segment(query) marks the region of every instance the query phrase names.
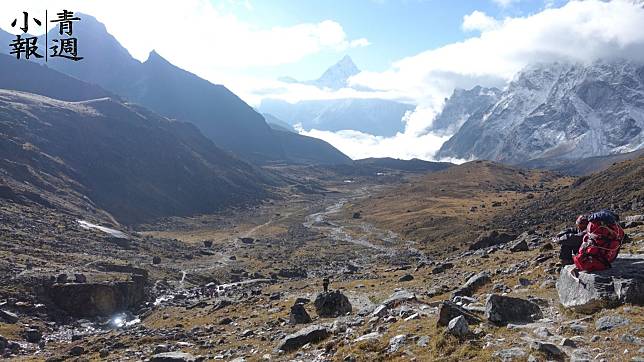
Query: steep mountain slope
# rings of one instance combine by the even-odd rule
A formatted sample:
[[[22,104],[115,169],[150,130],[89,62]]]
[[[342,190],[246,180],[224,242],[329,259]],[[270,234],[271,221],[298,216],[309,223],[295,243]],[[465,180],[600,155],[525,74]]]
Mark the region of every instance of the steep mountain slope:
[[[259,163],[288,160],[281,141],[286,137],[275,135],[265,121],[262,116],[222,85],[213,84],[173,65],[153,51],[147,60],[141,63],[134,59],[107,30],[105,26],[89,15],[80,14],[82,20],[74,29],[75,35],[83,42],[80,51],[85,58],[80,63],[57,59],[49,59],[48,66],[87,82],[96,84],[133,102],[138,103],[164,116],[190,122],[196,125],[204,135],[213,141],[220,147],[233,152],[243,158]],[[305,144],[310,138],[287,144]],[[297,153],[301,150],[293,149],[288,153]]]
[[[438,114],[432,123],[431,130],[438,133],[445,134],[452,134],[459,130],[465,121],[471,116],[486,109],[492,105],[497,101],[501,91],[496,88],[486,88],[477,86],[469,90],[459,89],[455,89],[451,96],[445,100],[445,104],[440,114]]]
[[[266,113],[262,113],[262,115],[270,127],[275,130],[286,131],[291,132],[295,132],[295,129],[290,125],[284,121],[270,114]]]
[[[603,171],[579,178],[569,187],[548,194],[538,200],[533,200],[517,208],[519,212],[499,218],[498,222],[506,225],[510,225],[517,229],[541,225],[555,228],[573,224],[578,215],[606,208],[611,209],[621,214],[627,214],[641,211],[644,207],[644,155],[635,158],[617,163]]]
[[[269,113],[293,125],[300,124],[306,130],[316,129],[330,131],[336,131],[349,129],[382,136],[392,136],[399,132],[405,131],[402,119],[406,112],[413,110],[414,106],[394,101],[378,99],[346,99],[301,101],[294,104],[279,100],[263,100],[259,108],[264,113]]]
[[[274,129],[273,133],[284,147],[285,153],[285,158],[287,162],[298,164],[331,165],[348,165],[352,164],[352,160],[347,156],[325,141],[318,139],[297,134],[293,132]]]
[[[15,37],[15,36],[1,29],[0,30],[0,40],[1,48],[5,49],[1,51],[0,52],[4,53],[8,53],[7,49],[11,49],[9,45]]]
[[[173,65],[153,51],[143,65],[139,76],[140,82],[126,92],[125,96],[166,116],[191,122],[198,126],[203,133],[221,147],[254,160],[280,159],[284,157],[282,146],[273,136],[269,127],[265,122],[262,116],[223,86],[215,85]]]
[[[222,151],[187,123],[169,121],[141,107],[123,104],[109,98],[78,102],[67,102],[27,93],[0,90],[0,131],[3,135],[0,148],[4,184],[22,186],[26,181],[31,185],[40,185],[37,195],[79,194],[87,197],[90,203],[109,212],[121,222],[136,223],[170,215],[186,215],[211,212],[227,206],[254,203],[267,195],[265,188],[267,181],[261,172]]]
[[[545,159],[535,159],[519,165],[522,167],[544,169],[560,172],[567,175],[582,176],[586,176],[607,169],[615,163],[640,157],[642,155],[644,155],[644,149],[631,152],[619,154],[586,158],[576,160],[554,159],[547,158]]]
[[[625,61],[598,61],[589,65],[556,63],[535,65],[523,70],[501,95],[497,103],[486,110],[470,117],[450,140],[446,142],[438,153],[438,157],[481,158],[516,163],[538,158],[552,158],[575,159],[633,151],[644,145],[644,66]]]
[[[72,101],[77,101],[108,97],[119,98],[115,94],[111,93],[96,85],[85,83],[67,75],[53,70],[43,65],[14,58],[0,53],[0,89],[8,89],[48,96],[61,100]]]

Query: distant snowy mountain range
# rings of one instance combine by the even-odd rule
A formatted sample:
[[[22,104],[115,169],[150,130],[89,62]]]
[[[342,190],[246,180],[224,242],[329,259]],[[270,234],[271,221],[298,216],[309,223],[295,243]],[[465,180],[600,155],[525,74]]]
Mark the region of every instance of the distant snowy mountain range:
[[[519,163],[537,159],[576,159],[629,152],[642,148],[644,141],[644,66],[624,60],[614,61],[597,61],[588,65],[560,63],[539,64],[528,67],[518,74],[502,92],[478,87],[468,91],[456,91],[447,101],[444,109],[434,122],[435,129],[447,129],[451,127],[458,130],[439,150],[437,157],[454,157],[464,159],[487,159],[511,163]]]
[[[342,99],[301,101],[293,104],[282,100],[270,99],[264,99],[259,107],[260,112],[273,115],[291,125],[299,125],[306,130],[314,129],[328,131],[353,130],[380,136],[392,136],[399,132],[403,132],[405,124],[402,120],[405,114],[414,109],[414,105],[388,100],[379,99],[346,98]],[[350,87],[348,79],[361,72],[349,56],[345,56],[340,61],[328,68],[319,79],[301,82],[289,77],[280,78],[280,80],[291,83],[298,83],[312,85],[325,89],[336,90]]]

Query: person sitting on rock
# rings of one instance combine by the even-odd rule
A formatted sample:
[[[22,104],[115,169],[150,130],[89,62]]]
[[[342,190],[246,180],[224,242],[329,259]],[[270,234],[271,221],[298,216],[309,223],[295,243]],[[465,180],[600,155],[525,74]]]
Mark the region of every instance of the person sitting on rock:
[[[560,255],[559,255],[562,265],[569,265],[573,264],[573,255],[576,255],[583,241],[587,226],[589,222],[587,215],[581,215],[577,218],[575,227],[568,228],[562,231],[556,236],[555,241],[560,244]]]

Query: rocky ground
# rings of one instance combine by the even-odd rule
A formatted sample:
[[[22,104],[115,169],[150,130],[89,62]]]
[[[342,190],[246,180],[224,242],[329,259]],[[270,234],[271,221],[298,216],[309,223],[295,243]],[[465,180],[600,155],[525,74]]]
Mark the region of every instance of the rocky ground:
[[[540,172],[518,173],[470,164],[459,177],[474,172],[479,184],[455,181],[454,174],[392,179],[318,177],[304,188],[279,190],[282,195],[252,210],[232,210],[214,215],[168,219],[130,229],[93,220],[81,225],[76,216],[12,203],[1,204],[0,254],[0,352],[7,358],[19,360],[148,360],[155,361],[238,360],[360,361],[367,360],[514,360],[518,361],[567,360],[644,360],[644,309],[642,305],[644,258],[644,226],[636,216],[626,225],[629,238],[614,269],[599,278],[570,280],[557,264],[557,245],[550,240],[558,230],[548,223],[523,228],[510,216],[569,187],[575,180]],[[582,285],[597,285],[600,292],[581,298],[570,298],[571,291]],[[323,278],[330,279],[330,293],[323,293]],[[513,220],[499,228],[494,222],[508,218]],[[638,215],[637,205],[623,215]]]

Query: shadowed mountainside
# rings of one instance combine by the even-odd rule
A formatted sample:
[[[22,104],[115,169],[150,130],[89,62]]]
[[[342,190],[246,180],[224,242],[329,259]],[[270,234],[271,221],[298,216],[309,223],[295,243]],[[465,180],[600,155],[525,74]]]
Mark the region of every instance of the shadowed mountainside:
[[[267,196],[265,187],[269,180],[262,172],[219,149],[189,124],[171,121],[138,106],[123,104],[109,98],[80,102],[66,102],[27,93],[2,90],[0,94],[0,131],[3,135],[0,150],[0,157],[3,161],[3,183],[24,186],[25,182],[38,188],[30,191],[44,196],[51,195],[77,194],[76,200],[83,200],[109,212],[119,221],[130,224],[170,215],[186,215],[211,212],[229,206],[253,203]],[[42,180],[55,179],[55,183]],[[41,202],[47,207],[50,202]]]
[[[193,123],[210,139],[218,146],[252,162],[258,163],[290,161],[288,155],[307,153],[315,147],[319,155],[334,154],[340,152],[326,143],[319,143],[316,139],[299,137],[293,140],[291,135],[275,134],[261,115],[223,85],[214,84],[172,64],[155,52],[151,52],[148,59],[142,63],[132,57],[124,47],[108,32],[104,25],[91,16],[83,14],[78,14],[83,20],[74,28],[75,36],[83,40],[82,55],[86,58],[79,62],[73,62],[57,59],[49,59],[48,66],[89,83],[96,84],[133,102],[138,103],[163,116]],[[331,163],[342,158],[323,159],[324,163]],[[320,157],[305,159],[314,164]],[[300,146],[304,148],[289,149]]]

